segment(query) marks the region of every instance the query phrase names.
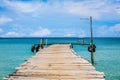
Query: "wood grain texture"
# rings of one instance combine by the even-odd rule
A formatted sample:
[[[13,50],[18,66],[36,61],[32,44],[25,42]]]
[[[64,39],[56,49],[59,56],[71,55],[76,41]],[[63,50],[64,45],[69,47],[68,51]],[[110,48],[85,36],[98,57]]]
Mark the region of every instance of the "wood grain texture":
[[[37,54],[30,58],[25,61],[27,62],[25,62],[18,67],[16,68],[16,72],[11,75],[7,76],[9,77],[4,78],[4,80],[105,80],[104,76],[105,76],[103,72],[100,72],[96,71],[95,67],[89,62],[81,57],[76,55],[74,51],[71,49],[69,44],[54,44],[56,45],[52,45],[49,47],[38,51]]]

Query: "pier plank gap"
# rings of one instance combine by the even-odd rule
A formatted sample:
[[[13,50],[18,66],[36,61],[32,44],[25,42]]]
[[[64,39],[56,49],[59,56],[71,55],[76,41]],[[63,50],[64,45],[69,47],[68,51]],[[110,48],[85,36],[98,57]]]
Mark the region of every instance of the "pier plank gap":
[[[27,61],[22,64],[18,67],[16,68],[16,72],[15,72],[2,80],[105,80],[105,76],[103,72],[100,72],[96,71],[95,67],[89,62],[81,57],[76,55],[74,51],[70,48],[70,44],[54,44],[47,48],[42,49],[37,52],[36,55],[32,56],[31,58],[27,59]]]

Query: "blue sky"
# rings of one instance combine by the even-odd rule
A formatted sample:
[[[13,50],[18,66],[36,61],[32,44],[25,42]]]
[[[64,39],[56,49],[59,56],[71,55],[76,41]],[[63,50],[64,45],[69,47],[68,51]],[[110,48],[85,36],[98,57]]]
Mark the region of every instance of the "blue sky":
[[[0,0],[0,37],[89,37],[90,35],[90,30],[89,23],[90,25],[89,17],[92,16],[93,18],[93,32],[95,37],[120,37],[120,0]]]

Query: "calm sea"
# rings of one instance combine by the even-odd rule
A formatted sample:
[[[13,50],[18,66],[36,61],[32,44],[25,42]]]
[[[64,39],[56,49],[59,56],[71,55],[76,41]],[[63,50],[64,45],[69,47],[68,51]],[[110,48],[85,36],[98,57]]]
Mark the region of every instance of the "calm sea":
[[[0,38],[0,80],[7,75],[14,72],[15,71],[15,67],[19,66],[20,64],[24,62],[25,59],[30,57],[32,56],[31,47],[32,45],[36,43],[40,43],[41,42],[40,38]],[[98,71],[100,71],[104,72],[106,76],[106,80],[120,80],[120,38],[95,38],[95,43],[97,47],[95,54],[95,66]],[[90,54],[87,50],[88,45],[74,45],[73,48],[76,52],[78,54],[86,59],[90,61]],[[49,43],[76,43],[78,42],[78,38],[48,38],[47,41]],[[90,39],[88,38],[86,38],[84,39],[85,43],[90,43]],[[82,42],[82,40],[79,41]]]

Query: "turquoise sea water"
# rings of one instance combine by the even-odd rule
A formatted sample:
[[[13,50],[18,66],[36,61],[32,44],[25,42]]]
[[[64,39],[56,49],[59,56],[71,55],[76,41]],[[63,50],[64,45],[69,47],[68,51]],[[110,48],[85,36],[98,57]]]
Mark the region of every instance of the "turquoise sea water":
[[[25,59],[30,57],[32,56],[32,52],[30,50],[32,45],[36,43],[41,43],[40,38],[1,38],[0,41],[0,80],[7,75],[15,71],[15,67],[19,66],[20,64],[24,62]],[[95,38],[95,43],[97,47],[95,54],[95,66],[98,71],[100,71],[104,72],[106,76],[106,80],[120,80],[120,38]],[[87,50],[88,45],[74,45],[73,48],[76,52],[79,55],[90,61],[90,54]],[[76,43],[78,40],[78,38],[48,38],[48,43]],[[90,39],[89,38],[85,38],[85,42],[89,43],[90,41]]]

